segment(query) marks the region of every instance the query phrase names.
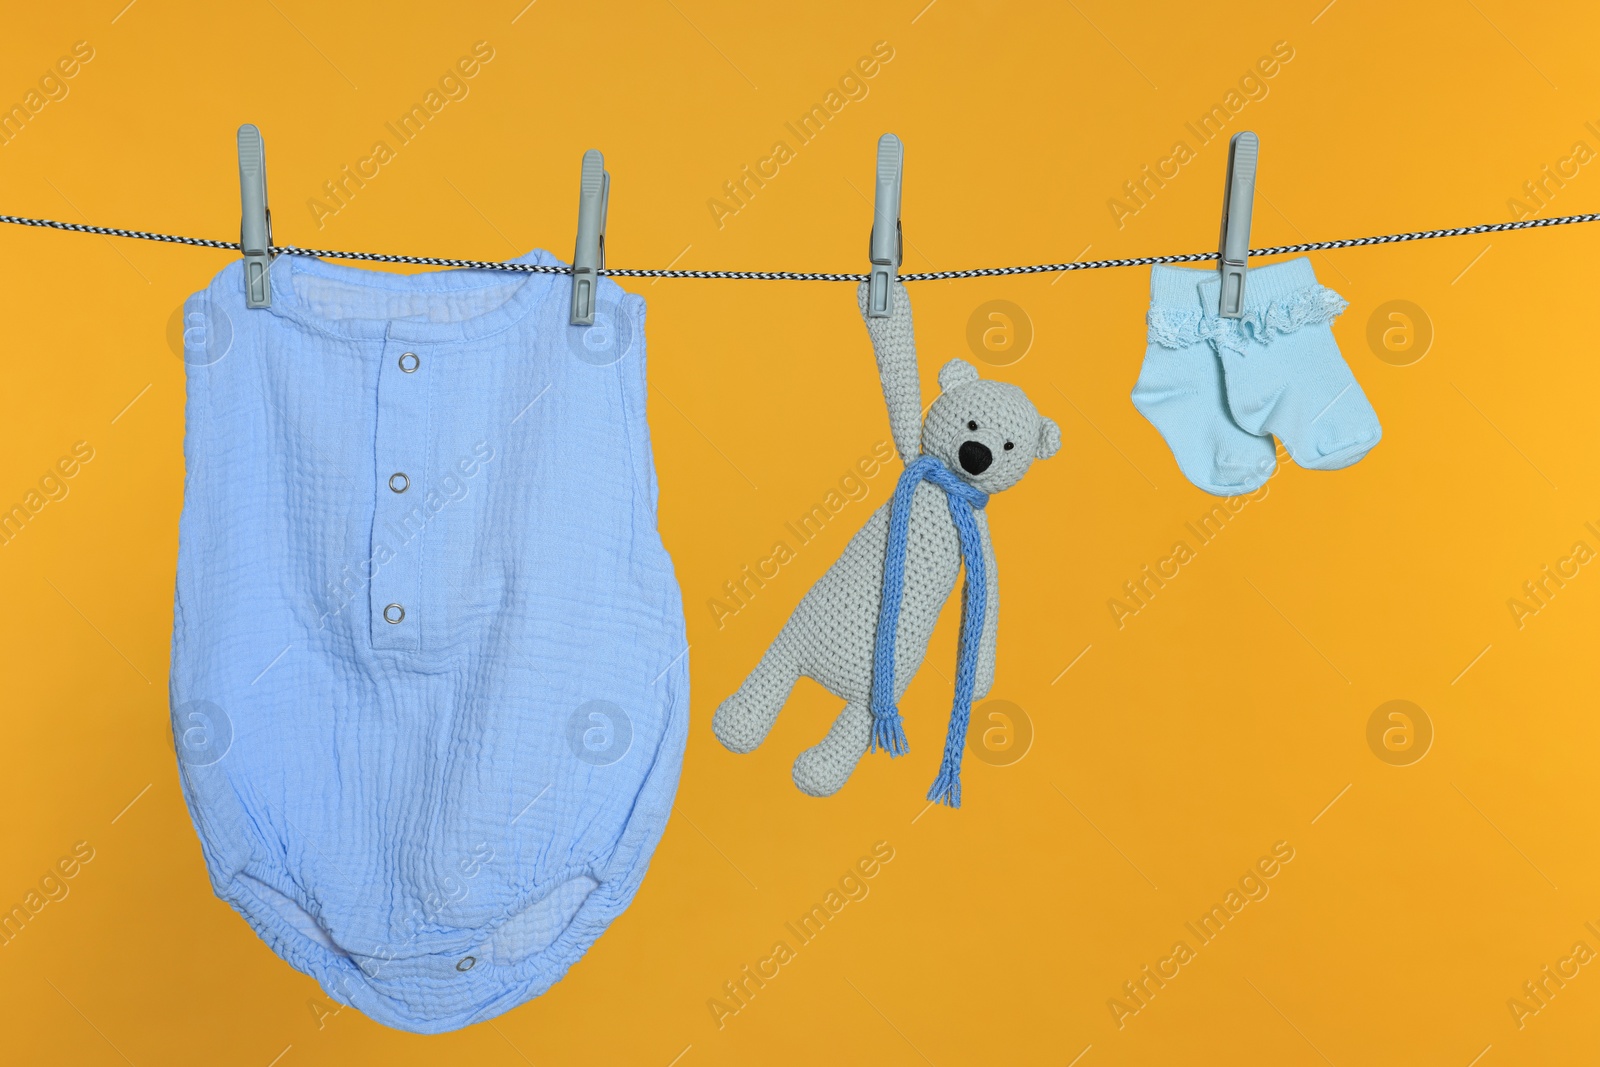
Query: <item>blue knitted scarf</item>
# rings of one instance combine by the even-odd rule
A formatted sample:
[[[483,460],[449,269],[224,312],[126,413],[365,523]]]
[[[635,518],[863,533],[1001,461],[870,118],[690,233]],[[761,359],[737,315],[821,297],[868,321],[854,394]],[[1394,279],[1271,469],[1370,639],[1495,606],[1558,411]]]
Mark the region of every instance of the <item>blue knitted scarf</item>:
[[[983,629],[987,590],[982,536],[975,512],[987,505],[988,496],[961,479],[936,457],[924,454],[907,466],[898,481],[890,504],[889,534],[873,663],[871,710],[874,720],[869,751],[882,747],[895,757],[909,751],[899,711],[895,702],[895,653],[898,622],[903,598],[909,521],[914,490],[925,478],[944,490],[957,533],[965,570],[965,582],[954,699],[940,771],[927,798],[959,809],[961,797],[960,770],[974,690],[979,646]]]

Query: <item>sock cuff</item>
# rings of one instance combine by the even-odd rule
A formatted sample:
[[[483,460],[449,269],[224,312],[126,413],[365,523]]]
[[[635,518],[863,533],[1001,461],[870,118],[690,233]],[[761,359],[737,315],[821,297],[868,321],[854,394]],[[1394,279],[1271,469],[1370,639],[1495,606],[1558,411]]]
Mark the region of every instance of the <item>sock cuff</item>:
[[[1308,257],[1297,258],[1248,269],[1246,274],[1244,310],[1247,315],[1261,312],[1307,290],[1321,288]],[[1199,298],[1208,315],[1216,315],[1220,294],[1220,277],[1212,270],[1199,286]]]
[[[1329,322],[1344,310],[1348,304],[1338,293],[1319,284],[1308,259],[1303,257],[1248,270],[1243,313],[1239,319],[1222,319],[1217,313],[1221,281],[1214,270],[1176,268],[1159,264],[1152,267],[1152,301],[1147,317],[1149,343],[1180,350],[1207,341],[1234,347],[1245,339],[1268,344],[1276,335],[1292,333],[1309,324]]]
[[[1184,311],[1200,310],[1199,286],[1216,275],[1216,269],[1189,268],[1158,264],[1151,267],[1151,307],[1169,307]]]
[[[1216,315],[1221,280],[1215,267],[1193,268],[1158,264],[1151,267],[1151,307],[1170,307],[1185,311],[1197,309],[1208,315]],[[1320,287],[1308,257],[1297,258],[1247,269],[1245,289],[1245,310],[1260,310],[1310,288]]]

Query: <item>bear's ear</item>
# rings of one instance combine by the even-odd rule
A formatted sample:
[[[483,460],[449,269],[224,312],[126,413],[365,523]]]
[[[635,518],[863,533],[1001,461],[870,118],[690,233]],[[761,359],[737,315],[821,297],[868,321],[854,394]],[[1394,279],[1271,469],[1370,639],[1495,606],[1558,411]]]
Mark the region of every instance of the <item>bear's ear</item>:
[[[1036,457],[1040,459],[1047,459],[1059,452],[1062,442],[1060,427],[1051,419],[1044,417],[1041,422],[1036,449]]]
[[[973,365],[961,359],[957,358],[949,361],[941,368],[938,374],[938,381],[942,392],[947,392],[957,386],[979,379],[979,372]]]

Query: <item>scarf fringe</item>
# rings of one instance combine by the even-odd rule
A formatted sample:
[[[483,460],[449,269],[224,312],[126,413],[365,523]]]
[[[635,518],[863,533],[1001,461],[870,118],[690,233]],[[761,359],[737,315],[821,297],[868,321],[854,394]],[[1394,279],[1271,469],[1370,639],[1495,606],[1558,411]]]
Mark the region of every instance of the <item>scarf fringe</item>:
[[[904,732],[902,718],[897,707],[891,707],[887,713],[874,713],[874,723],[869,744],[869,751],[875,751],[880,748],[887,750],[892,758],[906,754],[909,750],[908,741]]]
[[[942,803],[954,809],[960,809],[961,803],[960,766],[947,760],[941,764],[940,772],[926,797],[929,801]]]

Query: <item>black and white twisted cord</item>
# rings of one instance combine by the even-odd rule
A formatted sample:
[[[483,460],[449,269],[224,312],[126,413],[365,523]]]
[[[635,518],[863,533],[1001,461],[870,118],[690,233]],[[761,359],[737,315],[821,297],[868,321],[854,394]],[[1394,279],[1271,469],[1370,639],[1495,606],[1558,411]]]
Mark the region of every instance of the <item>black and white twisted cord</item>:
[[[1582,214],[1268,247],[1249,250],[1252,258],[1567,225],[1600,221],[1600,213]],[[1216,261],[1220,253],[1206,252],[1059,263],[900,274],[899,280],[909,282],[1052,273],[1108,268]],[[315,249],[289,245],[271,247],[271,253],[327,259],[526,273],[571,274],[571,266],[471,260]],[[613,278],[721,279],[791,281],[860,282],[869,279],[866,273],[605,268],[598,273]],[[237,251],[240,243],[0,214],[0,223]]]
[[[203,247],[237,250],[241,247],[238,241],[229,242],[162,234],[152,232],[122,229],[8,215],[0,215],[0,222],[40,228],[47,228],[108,236],[114,236]]]

